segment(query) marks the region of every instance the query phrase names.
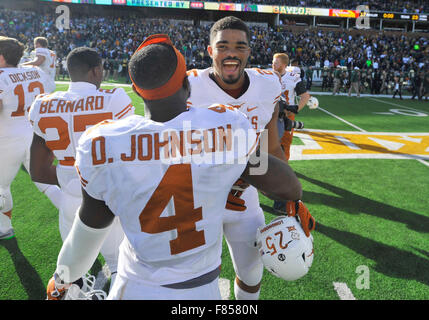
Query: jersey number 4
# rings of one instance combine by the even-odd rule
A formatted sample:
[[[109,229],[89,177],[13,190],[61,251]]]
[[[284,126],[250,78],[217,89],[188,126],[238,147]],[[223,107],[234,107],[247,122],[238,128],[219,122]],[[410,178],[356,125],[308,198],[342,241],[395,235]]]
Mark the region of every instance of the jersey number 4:
[[[196,231],[196,222],[202,220],[202,207],[194,208],[193,188],[191,168],[191,164],[177,164],[169,167],[158,186],[142,211],[139,217],[142,232],[153,234],[164,232],[177,229],[177,237],[170,241],[170,251],[172,255],[181,253],[196,248],[205,244],[204,230]],[[173,197],[175,212],[175,216],[160,217],[162,213],[169,203]]]

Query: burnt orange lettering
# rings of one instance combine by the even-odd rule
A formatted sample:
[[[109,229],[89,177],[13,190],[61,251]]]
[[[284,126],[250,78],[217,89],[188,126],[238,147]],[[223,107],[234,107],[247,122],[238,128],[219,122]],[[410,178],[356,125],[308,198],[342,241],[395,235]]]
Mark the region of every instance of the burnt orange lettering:
[[[226,151],[231,151],[232,149],[232,128],[231,124],[227,124],[226,127],[226,131],[224,127],[218,127],[218,131],[219,133],[218,137],[219,143],[219,150],[217,151],[225,151],[224,147],[226,147]]]
[[[67,101],[66,103],[66,107],[65,112],[73,112],[74,110],[74,106],[76,102],[77,101]]]
[[[47,112],[47,108],[49,103],[49,100],[43,100],[40,105],[40,108],[39,113],[42,114],[46,113]]]
[[[138,159],[141,161],[147,161],[152,159],[152,148],[153,150],[152,143],[152,135],[148,134],[143,134],[138,136]],[[147,141],[146,143],[147,155],[143,155],[143,139],[146,139]],[[155,149],[155,153],[157,150],[158,149]]]
[[[51,109],[53,106],[54,102],[58,101],[58,99],[53,99],[49,101],[48,112],[49,113],[55,113],[55,110]]]
[[[105,137],[101,136],[97,137],[92,139],[92,155],[93,165],[97,165],[102,164],[106,162],[105,143]],[[97,153],[97,142],[99,142],[98,144],[99,148],[100,158],[98,158]]]
[[[96,96],[95,99],[95,110],[99,110],[104,108],[104,96]]]
[[[124,161],[131,161],[135,160],[136,156],[136,137],[137,136],[133,135],[131,137],[131,153],[128,157],[125,153],[121,153],[121,160]]]
[[[90,107],[91,112],[92,111],[94,110],[93,103],[94,105],[94,100],[95,100],[94,96],[91,96],[87,97],[87,98],[85,106],[85,110],[88,111]]]
[[[164,147],[169,144],[168,132],[164,132],[164,141],[162,142],[160,142],[159,137],[159,133],[155,133],[154,136],[154,144],[155,160],[159,160],[160,158],[160,148]],[[168,151],[169,153],[168,148],[164,148],[164,154],[165,158],[168,158],[169,156]]]
[[[204,146],[204,150],[206,153],[215,152],[217,148],[216,129],[214,128],[206,130],[203,131]],[[210,149],[209,144],[209,130],[211,133],[212,146]]]
[[[185,153],[184,144],[184,135],[183,131],[180,131],[179,133],[180,139],[178,136],[176,131],[172,131],[171,134],[170,138],[171,144],[170,142],[171,148],[171,153],[172,157],[176,157],[176,150],[179,150],[181,156],[183,157]]]
[[[59,113],[59,112],[63,113],[64,111],[64,106],[66,105],[66,101],[64,100],[59,100],[57,106],[56,112]]]
[[[273,235],[279,235],[280,237],[279,241],[279,245],[281,249],[285,249],[287,248],[289,243],[284,244],[282,243],[283,241],[283,232],[281,231],[277,232]]]
[[[193,134],[196,133],[200,135],[202,133],[198,130],[189,130],[191,131],[187,131],[187,140],[189,144],[194,145],[192,144],[197,144],[196,148],[194,149],[189,149],[188,151],[191,155],[196,154],[200,154],[202,151],[202,143],[201,139],[195,140],[192,137]]]
[[[273,254],[277,253],[277,251],[273,242],[271,246],[268,242],[268,240],[272,240],[272,239],[269,235],[266,239],[266,244],[268,249],[272,249],[273,251],[272,250],[271,255],[275,255]]]
[[[79,99],[75,107],[74,113],[75,112],[79,111],[77,110],[84,111],[84,99],[82,98],[83,99]]]

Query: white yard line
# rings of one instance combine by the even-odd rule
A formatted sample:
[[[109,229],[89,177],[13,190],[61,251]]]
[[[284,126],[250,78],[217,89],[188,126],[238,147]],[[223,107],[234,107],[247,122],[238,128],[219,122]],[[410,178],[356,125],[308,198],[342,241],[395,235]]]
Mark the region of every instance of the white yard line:
[[[353,124],[338,116],[320,107],[317,109],[319,109],[328,114],[343,122],[352,127],[362,132],[367,132],[367,131]]]
[[[365,94],[361,93],[360,95],[361,99],[363,97],[369,97],[388,98],[392,98],[393,96],[393,94],[389,95],[381,94],[376,95],[374,94]],[[333,96],[332,93],[333,92],[325,92],[309,91],[310,95],[315,96]],[[348,95],[348,93],[338,93],[334,96],[342,96],[347,97]],[[411,95],[402,95],[403,99],[411,99]],[[351,94],[351,98],[356,98],[356,93]]]
[[[378,102],[394,106],[408,109],[413,111],[420,112],[424,112],[425,114],[425,111],[416,109],[414,108],[409,107],[395,103],[391,102],[389,102],[374,98],[367,98],[369,99]]]
[[[350,149],[355,150],[361,150],[361,148],[360,148],[347,139],[347,138],[339,136],[333,136],[340,141],[345,145],[349,147]]]
[[[341,301],[342,300],[356,300],[356,299],[351,291],[348,287],[346,283],[336,282],[333,283],[334,287],[334,288],[338,295]]]
[[[427,166],[428,167],[429,167],[429,163],[421,159],[416,160],[423,164]]]
[[[230,281],[227,279],[223,278],[219,278],[219,287],[222,299],[223,300],[229,300],[230,294]]]
[[[385,101],[374,98],[367,98],[374,101],[379,102],[390,105],[403,108],[414,111],[418,112],[422,112],[425,113],[425,111],[409,107],[399,104]],[[423,164],[429,167],[429,163],[421,159],[416,160]]]

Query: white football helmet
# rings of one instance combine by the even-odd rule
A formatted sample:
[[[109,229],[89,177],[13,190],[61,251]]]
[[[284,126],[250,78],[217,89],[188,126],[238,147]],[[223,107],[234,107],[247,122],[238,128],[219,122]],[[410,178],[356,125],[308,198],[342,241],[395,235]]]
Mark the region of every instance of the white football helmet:
[[[258,228],[257,233],[257,244],[261,257],[262,262],[266,269],[275,276],[288,281],[293,281],[298,279],[307,274],[312,264],[314,255],[313,246],[313,238],[311,234],[307,238],[298,220],[294,217],[280,216],[271,221],[268,225]]]
[[[307,105],[310,109],[314,109],[318,108],[319,104],[318,99],[316,97],[312,96],[311,96],[307,103]]]

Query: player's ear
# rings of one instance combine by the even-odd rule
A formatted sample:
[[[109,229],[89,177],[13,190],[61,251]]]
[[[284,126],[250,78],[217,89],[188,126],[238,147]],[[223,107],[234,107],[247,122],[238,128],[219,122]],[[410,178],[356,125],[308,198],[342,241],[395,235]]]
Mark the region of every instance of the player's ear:
[[[212,58],[213,56],[213,48],[209,45],[208,44],[207,51],[208,52],[210,57]]]

